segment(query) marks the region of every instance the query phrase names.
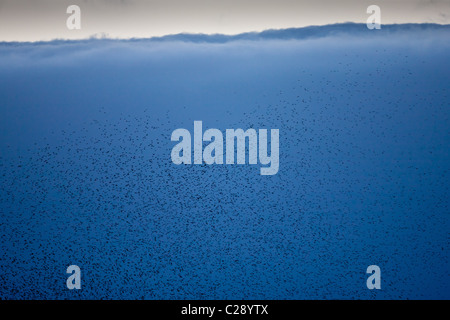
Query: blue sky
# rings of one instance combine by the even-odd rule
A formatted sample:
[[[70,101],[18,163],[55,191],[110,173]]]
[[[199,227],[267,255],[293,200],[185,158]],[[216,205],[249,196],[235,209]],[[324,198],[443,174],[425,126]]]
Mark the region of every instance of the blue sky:
[[[320,38],[252,41],[231,41],[224,43],[143,40],[135,41],[96,40],[75,42],[0,44],[0,251],[1,299],[412,299],[449,298],[449,193],[450,187],[449,46],[449,26],[390,26],[373,32],[362,25],[347,25],[349,32]],[[192,131],[194,120],[202,120],[205,128],[280,129],[280,171],[274,176],[260,176],[260,165],[176,165],[170,160],[172,131],[180,127]],[[82,269],[82,290],[66,290],[66,267],[75,264]],[[366,267],[375,264],[382,269],[382,290],[366,289]],[[360,33],[351,32],[351,26],[362,29]]]

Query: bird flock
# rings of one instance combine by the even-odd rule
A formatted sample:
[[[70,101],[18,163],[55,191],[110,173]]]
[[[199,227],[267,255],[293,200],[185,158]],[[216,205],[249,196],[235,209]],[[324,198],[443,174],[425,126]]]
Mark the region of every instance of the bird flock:
[[[315,42],[281,41],[239,42],[238,53],[229,47],[235,44],[190,44],[189,60],[181,52],[165,57],[158,51],[136,57],[137,63],[125,54],[119,65],[101,61],[93,74],[87,64],[80,63],[78,77],[93,77],[91,92],[110,97],[107,104],[98,99],[84,100],[91,112],[79,121],[64,117],[54,129],[35,135],[21,131],[28,138],[21,145],[12,138],[2,141],[0,157],[0,299],[251,299],[398,298],[449,297],[449,127],[449,52],[421,48],[420,40],[403,45],[387,42],[372,46],[356,39],[347,39],[347,47],[328,39]],[[170,159],[172,131],[192,124],[197,119],[214,128],[278,128],[280,133],[280,167],[277,175],[261,177],[258,165],[174,165]],[[382,291],[367,290],[365,269],[374,263],[382,269]],[[68,290],[65,286],[67,266],[74,264],[81,268],[82,290]],[[70,77],[70,66],[46,70],[30,69],[31,80],[50,79],[55,72]],[[28,107],[0,88],[0,103],[14,112]],[[43,95],[59,95],[62,101],[73,99],[71,89],[62,89],[67,78],[58,91],[49,88]],[[140,90],[146,78],[158,87]],[[110,77],[106,69],[117,71],[118,77]],[[12,122],[22,118],[5,113]],[[111,90],[117,81],[122,89]],[[75,108],[62,103],[58,108]],[[33,89],[25,86],[22,94]]]

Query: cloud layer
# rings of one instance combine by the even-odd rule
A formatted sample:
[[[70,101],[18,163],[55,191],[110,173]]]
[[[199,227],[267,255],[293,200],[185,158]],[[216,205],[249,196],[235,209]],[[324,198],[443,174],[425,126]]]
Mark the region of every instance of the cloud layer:
[[[366,8],[374,2],[367,0],[346,0],[342,1],[326,0],[312,1],[302,0],[298,1],[286,0],[275,1],[247,0],[216,1],[196,0],[190,1],[168,0],[103,1],[43,0],[38,1],[18,0],[3,0],[0,4],[0,41],[46,41],[56,39],[85,39],[94,35],[125,39],[130,38],[145,38],[185,32],[213,34],[213,33],[232,34],[270,29],[277,29],[349,22],[365,23],[368,17]],[[450,4],[447,0],[426,1],[422,0],[379,0],[376,4],[381,7],[382,24],[401,23],[428,23],[449,24]],[[77,4],[81,9],[82,30],[67,30],[66,20],[69,16],[66,12],[67,6]]]

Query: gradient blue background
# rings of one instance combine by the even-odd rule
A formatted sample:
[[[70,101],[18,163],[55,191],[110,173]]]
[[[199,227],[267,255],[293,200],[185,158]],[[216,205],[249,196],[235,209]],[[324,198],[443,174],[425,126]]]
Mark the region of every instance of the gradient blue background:
[[[25,44],[0,44],[0,299],[391,299],[450,298],[449,259],[449,135],[450,27],[428,25],[384,26],[382,30],[368,30],[365,25],[350,24],[238,37],[170,37],[157,40],[123,41],[98,40]],[[172,131],[180,127],[193,131],[193,120],[202,120],[204,128],[280,129],[280,170],[276,176],[260,176],[259,165],[174,165],[170,159]],[[365,269],[371,264],[381,266],[382,290],[367,290]],[[66,268],[74,263],[82,269],[82,290],[66,289]]]

